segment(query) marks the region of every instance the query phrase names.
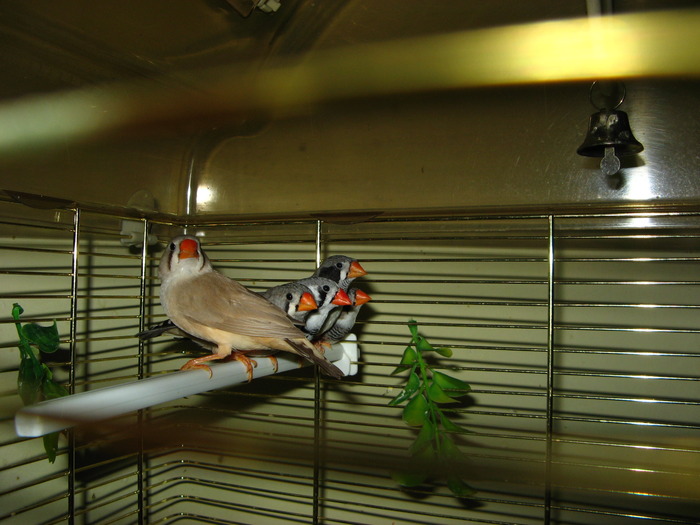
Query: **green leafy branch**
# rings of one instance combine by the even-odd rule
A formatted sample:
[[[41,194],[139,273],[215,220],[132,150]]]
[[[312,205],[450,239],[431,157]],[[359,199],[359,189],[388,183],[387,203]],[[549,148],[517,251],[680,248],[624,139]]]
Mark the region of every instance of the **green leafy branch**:
[[[66,388],[54,382],[52,372],[39,358],[39,352],[53,353],[58,350],[60,343],[56,322],[55,320],[52,326],[44,327],[34,323],[21,324],[20,317],[25,311],[19,304],[14,303],[12,313],[19,339],[20,361],[18,376],[18,392],[25,405],[31,405],[43,399],[51,399],[65,396],[69,394]],[[44,446],[50,463],[55,462],[58,445],[59,432],[54,432],[43,437]]]
[[[408,377],[404,389],[389,402],[389,406],[396,406],[406,402],[402,414],[403,421],[411,427],[420,428],[416,439],[409,449],[412,459],[412,467],[391,476],[399,484],[406,487],[415,487],[425,484],[429,477],[436,474],[447,479],[447,486],[456,497],[468,497],[477,492],[460,478],[459,465],[464,465],[464,457],[453,441],[451,434],[472,432],[452,422],[440,405],[458,402],[456,398],[466,395],[471,389],[470,385],[443,372],[434,369],[426,360],[426,354],[434,352],[444,357],[452,357],[452,351],[448,348],[435,348],[418,331],[418,323],[414,320],[410,320],[408,326],[412,336],[411,343],[406,347],[399,366],[393,371],[392,375],[408,371]]]

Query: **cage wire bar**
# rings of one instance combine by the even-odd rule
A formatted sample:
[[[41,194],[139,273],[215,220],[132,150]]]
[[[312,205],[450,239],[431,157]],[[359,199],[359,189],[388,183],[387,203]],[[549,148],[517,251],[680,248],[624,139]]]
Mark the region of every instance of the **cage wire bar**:
[[[144,449],[143,428],[143,423],[148,413],[148,409],[138,410],[139,445],[138,458],[138,481],[137,485],[138,503],[138,524],[142,525],[147,523],[148,496],[147,481],[148,458]],[[146,329],[146,313],[147,281],[149,238],[149,220],[144,218],[142,222],[143,226],[143,231],[141,251],[140,284],[139,297],[138,328],[140,333]],[[138,339],[138,379],[146,378],[145,341]]]
[[[188,226],[203,231],[215,265],[257,290],[275,284],[301,265],[316,263],[327,254],[356,250],[370,274],[364,282],[373,297],[371,314],[360,319],[363,377],[337,386],[318,376],[279,377],[232,391],[212,393],[134,414],[135,427],[183,432],[180,445],[139,433],[135,449],[109,449],[129,435],[130,418],[113,434],[72,436],[59,453],[60,469],[45,467],[38,443],[5,436],[0,448],[4,453],[3,480],[22,470],[20,483],[5,482],[0,498],[19,501],[0,514],[8,522],[40,516],[36,523],[166,523],[186,519],[213,524],[264,518],[273,522],[378,523],[390,517],[400,523],[594,523],[603,517],[611,522],[694,523],[699,499],[692,483],[698,472],[698,372],[697,277],[700,212],[664,213],[659,212],[477,216],[376,219],[344,227],[315,220],[258,224],[232,221]],[[141,378],[175,369],[185,357],[172,340],[142,345],[132,338],[136,331],[163,318],[156,308],[154,269],[159,255],[144,245],[129,257],[117,250],[119,214],[78,207],[57,224],[47,211],[28,212],[17,203],[1,203],[3,229],[19,227],[40,239],[72,232],[68,287],[69,371],[65,381],[73,391],[131,377]],[[472,384],[474,404],[453,409],[475,433],[460,445],[474,465],[477,507],[463,508],[443,488],[410,499],[370,462],[399,454],[410,445],[410,432],[386,407],[392,387],[385,374],[395,367],[405,343],[405,317],[417,310],[421,327],[432,340],[455,348],[460,376]],[[1,279],[58,279],[53,263],[40,261],[47,248],[31,240],[3,237],[3,252],[37,257],[11,257]],[[5,288],[0,296],[4,308],[18,299],[38,305],[61,295],[60,288],[46,284],[43,289]],[[227,450],[221,441],[262,442],[297,450],[307,435],[314,441],[313,454],[295,458],[265,449]],[[17,367],[6,358],[2,367],[3,406],[17,407],[12,387]],[[179,224],[143,218],[144,242],[152,228],[163,241],[180,228]],[[114,457],[85,457],[87,451],[106,445]],[[113,283],[112,275],[138,283],[131,306],[132,287]],[[207,423],[207,417],[220,412],[233,421]],[[48,323],[52,310],[25,319]],[[134,366],[121,344],[138,349]],[[108,473],[91,481],[85,474],[101,469]],[[39,491],[64,479],[65,489]],[[95,345],[83,361],[80,345]],[[80,334],[91,318],[96,332]],[[3,336],[2,347],[8,351],[15,343]],[[13,415],[2,410],[6,426]],[[4,313],[4,328],[14,328]],[[52,510],[64,501],[64,512]],[[61,247],[48,249],[60,257]]]
[[[81,212],[78,206],[73,211],[74,215],[73,228],[73,244],[71,274],[70,332],[70,337],[68,390],[71,394],[75,393],[76,372],[75,367],[77,352],[77,346],[78,288],[78,279],[79,265]],[[67,432],[68,442],[68,521],[69,525],[74,525],[76,510],[75,500],[76,488],[76,457],[75,435],[71,429]]]
[[[319,369],[315,367],[314,372],[314,455],[313,459],[314,463],[313,474],[313,493],[312,500],[313,504],[312,519],[314,524],[319,523],[321,516],[321,507],[320,502],[322,497],[321,484],[321,455],[320,455],[322,436],[322,430],[321,419],[324,415],[321,404],[321,397],[323,394]],[[322,263],[323,222],[319,219],[316,223],[316,237],[315,242],[316,264],[317,268]]]
[[[547,262],[548,268],[547,295],[547,352],[546,417],[545,482],[544,507],[544,522],[548,525],[551,521],[551,501],[552,497],[551,480],[553,416],[554,380],[554,265],[555,261],[554,240],[554,215],[549,215],[548,220],[548,258]]]

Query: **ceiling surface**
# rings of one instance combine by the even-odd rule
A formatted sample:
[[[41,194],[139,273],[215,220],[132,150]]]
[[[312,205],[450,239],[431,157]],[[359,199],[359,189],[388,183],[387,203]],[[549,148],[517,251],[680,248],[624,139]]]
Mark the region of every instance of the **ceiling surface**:
[[[306,216],[322,213],[381,213],[415,210],[506,209],[700,202],[697,155],[690,146],[699,139],[698,88],[695,78],[629,78],[623,109],[629,113],[635,135],[646,147],[642,154],[622,160],[622,170],[616,177],[602,177],[596,159],[580,157],[574,152],[586,135],[588,116],[594,111],[588,99],[590,74],[565,82],[539,81],[533,84],[461,88],[447,84],[452,66],[473,79],[502,56],[501,48],[484,44],[480,62],[431,59],[425,48],[447,49],[452,34],[473,54],[480,44],[497,35],[506,55],[524,49],[529,40],[519,40],[520,28],[537,28],[536,35],[547,36],[553,25],[521,25],[584,18],[590,8],[606,8],[607,2],[533,0],[525,3],[505,0],[430,3],[404,0],[330,2],[283,0],[277,12],[239,12],[245,0],[177,0],[143,2],[67,0],[62,2],[9,0],[0,3],[0,101],[0,119],[18,126],[2,126],[9,141],[0,154],[1,188],[121,207],[139,190],[152,194],[160,211],[176,215]],[[623,15],[659,10],[700,8],[698,1],[617,0],[613,12]],[[635,42],[600,39],[602,53],[617,53],[621,69],[635,57]],[[13,133],[29,128],[31,139],[13,146]],[[386,65],[408,74],[394,80]],[[499,28],[515,25],[516,30],[499,34]]]

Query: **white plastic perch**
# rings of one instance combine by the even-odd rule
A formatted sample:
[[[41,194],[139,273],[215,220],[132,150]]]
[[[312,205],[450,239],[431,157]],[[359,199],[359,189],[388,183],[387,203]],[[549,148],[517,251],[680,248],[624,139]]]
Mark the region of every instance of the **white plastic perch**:
[[[15,428],[18,436],[35,437],[71,427],[82,422],[91,422],[106,419],[188,396],[247,382],[245,366],[237,361],[211,365],[212,378],[206,370],[198,369],[174,372],[128,383],[75,394],[25,407],[18,411],[15,417]],[[359,353],[355,334],[350,334],[346,340],[331,347],[324,355],[347,376],[357,374]],[[301,367],[300,360],[291,353],[277,353],[278,373]],[[258,378],[275,373],[272,361],[265,357],[256,357],[257,366],[253,371],[253,377]]]

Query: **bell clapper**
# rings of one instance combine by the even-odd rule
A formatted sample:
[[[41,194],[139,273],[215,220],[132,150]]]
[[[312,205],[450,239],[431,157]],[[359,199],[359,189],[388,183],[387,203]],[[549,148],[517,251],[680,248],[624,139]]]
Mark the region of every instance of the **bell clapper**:
[[[617,173],[620,169],[621,164],[619,158],[615,154],[615,150],[613,146],[609,146],[605,148],[605,152],[600,164],[600,167],[604,175],[611,176]]]

